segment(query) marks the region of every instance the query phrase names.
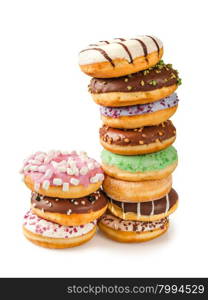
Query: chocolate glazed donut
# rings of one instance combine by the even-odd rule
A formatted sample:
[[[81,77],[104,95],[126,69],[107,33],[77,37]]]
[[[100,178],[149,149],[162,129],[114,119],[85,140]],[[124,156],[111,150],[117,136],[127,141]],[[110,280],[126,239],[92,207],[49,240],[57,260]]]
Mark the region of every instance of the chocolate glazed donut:
[[[174,212],[177,207],[178,201],[178,196],[177,192],[172,188],[171,191],[165,196],[157,200],[145,202],[132,203],[128,202],[122,202],[109,198],[109,210],[115,215],[125,220],[153,221],[159,220],[170,215],[170,214]]]
[[[84,214],[89,213],[92,211],[97,211],[101,209],[106,206],[107,202],[106,196],[104,194],[101,190],[96,191],[98,192],[93,193],[88,196],[80,198],[74,199],[67,199],[55,198],[39,195],[41,194],[36,193],[32,193],[31,203],[33,208],[37,208],[42,210],[44,211],[69,215],[72,214]]]
[[[177,70],[173,69],[171,64],[165,64],[162,60],[156,65],[146,70],[131,74],[126,76],[115,78],[107,78],[103,79],[99,78],[95,78],[91,79],[89,86],[89,91],[91,94],[94,101],[98,104],[104,106],[110,106],[114,107],[150,103],[159,100],[168,96],[172,94],[177,88],[181,83]]]
[[[98,78],[92,78],[89,85],[89,92],[93,94],[109,93],[114,92],[122,92],[126,93],[144,91],[151,91],[159,88],[166,87],[177,84],[180,84],[181,81],[178,75],[178,71],[172,68],[172,64],[165,64],[162,60],[158,64],[153,67],[146,70],[131,74],[126,76],[115,78],[104,78],[106,79]]]
[[[54,198],[41,195],[33,192],[31,202],[32,208],[32,212],[42,218],[55,223],[66,226],[77,226],[86,224],[96,220],[104,213],[107,208],[108,202],[106,197],[102,191],[98,190],[88,196],[80,198],[72,199],[68,199]]]
[[[149,153],[162,150],[166,148],[171,145],[174,141],[176,136],[176,130],[174,126],[170,120],[156,126],[148,126],[139,128],[131,129],[120,129],[109,127],[105,125],[99,130],[100,137],[100,141],[103,147],[108,150],[112,152],[117,154],[128,155],[142,154]]]

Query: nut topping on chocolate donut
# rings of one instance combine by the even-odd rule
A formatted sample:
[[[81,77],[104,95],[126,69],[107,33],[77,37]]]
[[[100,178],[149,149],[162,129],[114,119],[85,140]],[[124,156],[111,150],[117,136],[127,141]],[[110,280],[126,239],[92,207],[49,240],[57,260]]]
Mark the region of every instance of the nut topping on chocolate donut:
[[[175,84],[180,86],[181,80],[178,75],[178,71],[173,69],[171,64],[166,64],[161,60],[158,64],[144,71],[141,71],[124,77],[112,78],[108,79],[92,78],[89,87],[89,91],[94,94],[116,92],[132,92],[149,91],[160,88],[170,86]]]
[[[118,129],[107,127],[104,124],[103,126],[100,130],[100,138],[107,143],[112,144],[123,146],[127,145],[127,144],[132,146],[137,145],[141,145],[148,144],[156,142],[161,142],[165,140],[175,136],[176,133],[175,128],[170,120],[169,120],[161,124],[160,124],[156,126],[150,126],[142,128],[136,129]]]

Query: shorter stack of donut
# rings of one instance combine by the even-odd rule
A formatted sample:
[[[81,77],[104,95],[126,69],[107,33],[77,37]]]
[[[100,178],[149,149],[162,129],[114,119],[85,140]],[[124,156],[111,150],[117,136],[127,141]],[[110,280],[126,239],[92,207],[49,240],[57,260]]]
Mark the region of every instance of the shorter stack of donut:
[[[37,152],[25,160],[21,171],[25,184],[31,191],[31,208],[24,217],[23,232],[26,238],[37,245],[49,248],[67,248],[80,245],[88,241],[95,235],[97,220],[104,213],[107,208],[107,197],[100,188],[102,184],[104,177],[100,164],[93,159],[88,157],[85,152],[49,151],[48,153],[44,152]]]
[[[175,91],[181,83],[177,70],[173,69],[172,64],[166,64],[161,60],[163,53],[163,43],[155,36],[139,36],[131,39],[118,38],[108,41],[101,41],[88,47],[80,52],[79,61],[81,70],[88,75],[92,76],[89,86],[89,91],[94,101],[99,105],[103,125],[99,132],[101,145],[105,148],[101,153],[102,166],[106,175],[103,184],[103,189],[109,201],[108,210],[99,220],[99,227],[109,238],[122,242],[140,242],[150,240],[167,231],[169,224],[168,216],[176,210],[178,203],[178,195],[172,187],[172,179],[171,175],[177,165],[178,159],[176,150],[172,145],[176,137],[176,130],[173,124],[169,119],[176,111],[178,106],[178,97]]]
[[[126,156],[113,153],[107,150],[103,150],[101,155],[103,168],[106,174],[103,184],[103,188],[109,200],[108,213],[102,217],[99,224],[99,228],[111,238],[118,241],[125,242],[140,242],[152,239],[164,233],[168,228],[168,216],[176,210],[178,202],[178,196],[176,192],[172,187],[172,181],[171,174],[177,166],[177,152],[171,145],[165,149],[155,153]]]

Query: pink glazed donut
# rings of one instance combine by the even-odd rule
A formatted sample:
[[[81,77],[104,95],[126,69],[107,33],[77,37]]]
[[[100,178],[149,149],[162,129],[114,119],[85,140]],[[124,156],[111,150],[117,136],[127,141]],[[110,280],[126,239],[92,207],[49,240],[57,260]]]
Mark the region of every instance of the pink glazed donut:
[[[45,196],[63,198],[79,198],[90,194],[96,191],[101,185],[104,178],[104,175],[99,163],[93,159],[88,157],[86,153],[73,151],[69,152],[65,151],[49,151],[48,153],[44,152],[37,152],[25,160],[21,172],[24,176],[24,182],[31,190]]]

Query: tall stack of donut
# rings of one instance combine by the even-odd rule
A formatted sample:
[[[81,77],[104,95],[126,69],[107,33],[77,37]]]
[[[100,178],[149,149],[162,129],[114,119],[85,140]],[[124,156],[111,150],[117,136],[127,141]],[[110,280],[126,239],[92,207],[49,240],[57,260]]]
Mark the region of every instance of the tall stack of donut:
[[[93,99],[100,107],[101,118],[104,125],[100,129],[100,141],[104,149],[101,154],[102,164],[105,174],[103,189],[109,201],[108,210],[100,219],[99,227],[109,238],[122,242],[140,242],[150,240],[159,236],[168,230],[169,223],[168,216],[177,209],[178,199],[177,193],[172,187],[172,173],[177,165],[177,151],[172,145],[176,137],[176,130],[169,118],[176,112],[178,104],[178,98],[175,91],[181,83],[178,73],[170,64],[166,64],[161,60],[163,53],[163,44],[156,36],[140,36],[130,39],[118,38],[111,40],[101,41],[88,47],[79,53],[79,64],[82,71],[88,75],[93,77],[90,82],[89,89]]]
[[[24,236],[37,245],[49,248],[66,248],[80,245],[88,241],[95,235],[97,219],[106,211],[108,202],[106,197],[100,188],[104,178],[103,171],[98,162],[91,158],[89,158],[85,152],[50,151],[48,152],[38,152],[32,155],[24,161],[22,172],[24,181],[28,188],[32,191],[31,198],[31,208],[24,217],[23,230]]]

